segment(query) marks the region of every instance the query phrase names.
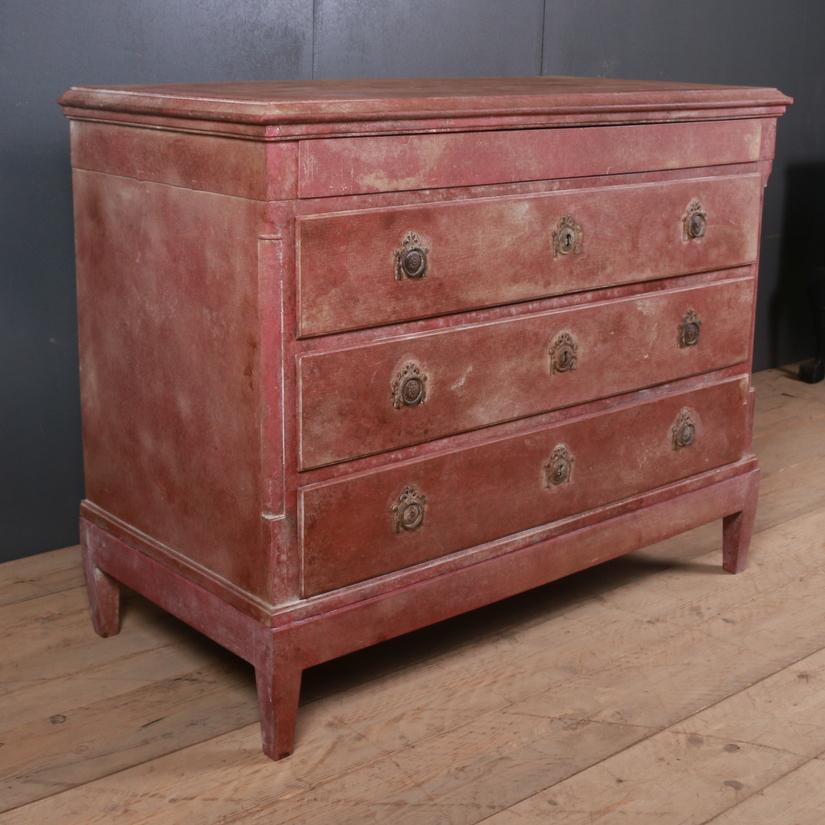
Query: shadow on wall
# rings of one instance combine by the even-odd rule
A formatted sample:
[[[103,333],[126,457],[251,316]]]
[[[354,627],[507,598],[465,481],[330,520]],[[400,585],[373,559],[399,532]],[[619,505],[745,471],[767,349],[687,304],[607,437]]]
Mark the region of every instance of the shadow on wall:
[[[770,363],[781,364],[783,357],[779,342],[783,337],[798,341],[810,340],[815,334],[820,354],[824,343],[821,328],[825,306],[825,163],[790,165],[786,172],[785,208],[782,224],[778,286],[770,301]]]

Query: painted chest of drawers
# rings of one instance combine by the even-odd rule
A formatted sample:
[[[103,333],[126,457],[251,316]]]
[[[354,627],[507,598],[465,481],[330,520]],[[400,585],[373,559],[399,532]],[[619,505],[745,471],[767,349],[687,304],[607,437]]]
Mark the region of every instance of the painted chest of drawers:
[[[60,101],[71,121],[86,495],[81,511],[82,548],[94,626],[102,636],[119,631],[119,587],[124,583],[252,663],[256,669],[264,749],[274,759],[292,751],[302,669],[533,587],[717,518],[723,519],[723,566],[736,573],[745,563],[757,499],[758,467],[751,451],[751,363],[762,194],[772,162],[776,121],[790,100],[772,89],[558,78],[262,83],[71,89]]]

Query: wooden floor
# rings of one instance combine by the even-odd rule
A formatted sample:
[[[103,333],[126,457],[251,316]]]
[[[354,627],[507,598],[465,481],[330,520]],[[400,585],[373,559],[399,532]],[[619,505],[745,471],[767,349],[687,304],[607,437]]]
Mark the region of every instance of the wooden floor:
[[[38,825],[159,822],[186,825],[300,823],[393,823],[520,825],[535,823],[651,825],[822,825],[825,821],[825,384],[809,388],[779,370],[759,374],[756,447],[765,473],[749,570],[738,577],[722,573],[719,523],[497,605],[306,672],[295,754],[281,764],[261,755],[252,668],[136,597],[127,600],[121,635],[103,641],[90,630],[76,547],[0,565],[0,823]]]

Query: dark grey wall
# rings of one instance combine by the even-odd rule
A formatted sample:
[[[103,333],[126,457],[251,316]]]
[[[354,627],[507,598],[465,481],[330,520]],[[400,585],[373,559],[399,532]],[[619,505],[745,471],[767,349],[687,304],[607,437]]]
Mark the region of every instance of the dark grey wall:
[[[643,0],[236,0],[72,0],[0,0],[0,409],[0,561],[76,542],[76,508],[82,494],[69,162],[66,124],[54,101],[69,84],[372,76],[582,74],[774,85],[798,100],[780,126],[777,163],[768,193],[763,240],[756,355],[757,369],[810,355],[813,343],[805,303],[805,268],[795,254],[815,215],[825,217],[817,197],[825,163],[825,4],[815,0],[692,0],[691,4]]]

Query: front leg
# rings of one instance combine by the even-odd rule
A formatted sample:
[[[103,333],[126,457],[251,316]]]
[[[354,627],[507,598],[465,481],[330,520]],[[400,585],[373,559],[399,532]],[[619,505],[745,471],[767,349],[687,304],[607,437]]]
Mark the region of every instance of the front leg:
[[[759,487],[759,470],[754,470],[749,476],[743,505],[740,511],[724,517],[723,522],[723,567],[727,572],[734,573],[741,572],[746,567],[755,519]]]
[[[279,638],[273,633],[267,641],[259,663],[255,667],[262,739],[264,754],[277,761],[293,752],[302,673],[302,666],[290,653],[283,634]]]

